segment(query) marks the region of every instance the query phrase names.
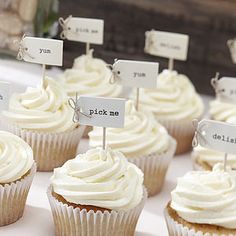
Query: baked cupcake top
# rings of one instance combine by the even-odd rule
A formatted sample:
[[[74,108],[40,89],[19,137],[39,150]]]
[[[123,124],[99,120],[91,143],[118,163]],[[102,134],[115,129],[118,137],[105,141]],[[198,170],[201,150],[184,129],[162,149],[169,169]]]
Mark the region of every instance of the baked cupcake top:
[[[34,162],[33,157],[33,152],[29,145],[23,140],[17,136],[11,133],[3,131],[0,131],[0,184],[4,184],[13,182],[19,179],[25,175],[31,168]]]
[[[74,159],[67,161],[62,167],[54,169],[54,173],[51,179],[52,186],[54,192],[62,196],[67,202],[83,205],[90,205],[112,210],[128,210],[138,205],[141,201],[143,197],[143,174],[141,170],[133,164],[128,162],[122,153],[114,151],[109,148],[105,150],[98,148],[92,149],[83,154],[80,154]]]
[[[61,83],[65,89],[68,95],[72,97],[75,97],[77,91],[79,95],[85,95],[107,97],[117,97],[121,94],[122,88],[121,86],[114,84],[110,84],[109,81],[111,77],[111,70],[107,66],[107,65],[103,60],[92,57],[91,52],[90,54],[81,56],[75,59],[73,67],[64,71],[63,75],[59,79]]]
[[[222,163],[224,160],[224,153],[216,150],[206,148],[199,146],[198,146],[193,149],[193,155],[196,159],[197,162],[202,163],[206,163],[211,167],[220,162]],[[236,155],[228,154],[227,159],[227,163],[232,169],[236,169]]]
[[[186,174],[178,180],[176,189],[172,191],[171,196],[172,196],[171,207],[176,211],[179,216],[188,222],[200,224],[208,224],[231,229],[236,229],[236,172],[229,168],[224,172],[223,164],[219,163],[213,167],[213,171],[192,171]]]
[[[125,123],[124,128],[106,128],[106,139],[108,144],[112,149],[120,151],[128,158],[137,157],[142,155],[146,155],[154,153],[162,153],[168,150],[170,143],[170,137],[167,132],[165,128],[156,121],[152,113],[140,111],[136,110],[133,101],[127,101],[125,111]],[[89,134],[89,143],[91,147],[96,147],[102,145],[102,137],[103,133],[101,127],[93,127],[93,130]]]
[[[12,123],[23,129],[46,132],[61,132],[68,131],[74,129],[76,125],[72,122],[73,112],[73,108],[72,110],[68,103],[68,98],[62,87],[58,83],[52,79],[46,76],[44,83],[44,87],[40,86],[36,88],[28,87],[24,93],[17,94],[13,94],[10,100],[9,107],[9,111],[2,111],[3,118],[4,117]]]
[[[222,121],[230,123],[236,124],[236,105],[234,104],[222,102],[220,100],[216,99],[214,101],[210,102],[210,114],[211,118],[215,120]]]
[[[185,75],[179,74],[175,71],[163,70],[163,72],[158,75],[157,82],[157,87],[154,89],[140,89],[139,95],[140,99],[140,109],[147,109],[153,112],[157,119],[174,120],[191,120],[195,118],[199,118],[203,114],[204,106],[201,98],[196,92],[194,87],[189,79]],[[131,95],[134,99],[135,94]]]

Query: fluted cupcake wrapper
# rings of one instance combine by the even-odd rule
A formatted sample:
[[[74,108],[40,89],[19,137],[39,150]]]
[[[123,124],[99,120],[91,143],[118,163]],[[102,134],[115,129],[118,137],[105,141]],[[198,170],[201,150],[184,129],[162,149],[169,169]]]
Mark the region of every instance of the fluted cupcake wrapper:
[[[71,131],[64,132],[60,133],[50,133],[33,131],[22,129],[14,125],[8,123],[4,124],[4,128],[25,140],[31,147],[33,150],[35,160],[37,164],[37,171],[51,171],[55,168],[63,165],[66,161],[75,157],[76,153],[77,147],[84,132],[86,126],[80,126]]]
[[[179,223],[172,218],[169,214],[167,209],[165,209],[164,214],[168,231],[170,236],[235,236],[235,234],[228,233],[223,233],[211,232],[207,233],[200,231],[195,232],[197,231],[195,229],[191,229]]]
[[[15,222],[22,217],[24,210],[29,190],[33,180],[33,178],[36,172],[36,164],[34,163],[29,173],[21,179],[15,182],[10,184],[0,185],[0,226],[3,226],[11,224]]]
[[[170,143],[169,148],[166,152],[159,154],[161,153],[153,153],[148,155],[132,158],[127,158],[129,162],[133,163],[137,166],[143,171],[144,175],[144,184],[146,188],[148,193],[148,197],[153,196],[160,192],[163,186],[165,179],[166,174],[170,163],[172,159],[176,149],[176,141],[172,138],[170,136]]]
[[[182,120],[178,121],[170,120],[158,119],[157,117],[158,122],[162,124],[168,131],[168,132],[172,137],[176,139],[177,143],[176,155],[185,153],[191,150],[192,148],[192,141],[194,134],[195,131],[193,126],[192,124],[192,120]],[[197,118],[200,120],[201,118],[202,117]]]
[[[63,203],[58,201],[55,197],[52,196],[52,187],[49,187],[47,193],[52,212],[55,227],[55,231],[57,236],[77,236],[81,235],[98,236],[113,236],[134,235],[135,230],[137,222],[145,203],[147,196],[146,191],[144,187],[144,195],[142,201],[134,208],[125,212],[126,211],[113,211],[109,212],[107,211],[103,212],[99,211],[95,212],[93,210],[87,211],[86,209],[74,208]]]

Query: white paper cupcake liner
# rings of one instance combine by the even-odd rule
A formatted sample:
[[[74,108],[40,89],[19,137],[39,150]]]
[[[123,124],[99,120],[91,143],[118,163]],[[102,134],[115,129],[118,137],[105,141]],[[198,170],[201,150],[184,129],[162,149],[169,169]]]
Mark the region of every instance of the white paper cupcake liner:
[[[59,133],[49,133],[33,131],[22,129],[9,123],[3,126],[9,131],[20,137],[24,140],[30,145],[33,150],[35,160],[37,164],[37,171],[51,171],[55,168],[63,165],[66,161],[75,157],[76,153],[77,147],[84,132],[86,126],[80,126],[71,131]]]
[[[176,142],[173,138],[169,137],[171,138],[169,149],[165,152],[161,154],[157,153],[153,153],[149,155],[137,157],[135,158],[127,158],[129,162],[133,163],[137,166],[143,171],[144,175],[144,184],[147,190],[148,194],[149,197],[155,195],[160,192],[163,186],[166,174],[170,163],[172,159],[176,149]]]
[[[194,134],[195,131],[193,126],[192,124],[192,120],[186,121],[187,120],[179,121],[175,121],[160,119],[157,118],[158,122],[162,124],[168,131],[168,132],[172,137],[176,139],[177,143],[176,155],[185,153],[191,150],[192,148],[192,141]]]
[[[33,180],[33,178],[36,172],[36,164],[34,163],[28,175],[27,175],[21,179],[15,182],[10,184],[0,185],[0,226],[3,226],[11,224],[15,222],[22,217],[24,210],[29,190]]]
[[[196,233],[195,229],[190,229],[187,227],[175,221],[169,214],[167,209],[165,209],[164,214],[168,230],[169,234],[169,236],[235,236],[236,234],[223,234],[215,232],[214,233],[210,232],[209,233],[205,233],[201,231],[197,231]]]
[[[134,235],[135,230],[137,222],[145,203],[147,196],[146,190],[144,188],[144,195],[142,200],[139,205],[132,209],[126,212],[122,211],[121,212],[115,211],[108,212],[108,211],[103,212],[99,211],[95,212],[92,210],[86,212],[86,209],[74,208],[63,203],[58,201],[55,197],[52,196],[52,189],[53,188],[49,187],[47,193],[52,212],[55,227],[55,231],[57,236],[78,236],[82,235],[97,236],[113,236]]]

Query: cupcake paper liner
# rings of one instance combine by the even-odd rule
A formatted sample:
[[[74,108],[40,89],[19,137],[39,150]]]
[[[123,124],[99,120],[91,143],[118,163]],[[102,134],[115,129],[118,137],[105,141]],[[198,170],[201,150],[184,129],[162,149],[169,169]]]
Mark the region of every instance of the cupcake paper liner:
[[[83,138],[87,138],[88,139],[89,138],[88,134],[91,130],[92,132],[93,127],[91,126],[86,126],[85,130],[83,134]]]
[[[167,210],[168,209],[165,209],[164,214],[168,230],[169,234],[169,236],[235,236],[235,234],[227,233],[222,234],[220,233],[214,232],[205,233],[201,231],[197,231],[196,233],[195,229],[190,229],[182,224],[179,223],[174,220],[169,214]]]
[[[195,131],[193,126],[192,124],[192,120],[186,121],[187,120],[179,121],[171,121],[159,119],[157,117],[158,122],[162,124],[168,131],[168,132],[172,137],[176,139],[177,143],[176,155],[182,154],[187,152],[191,150],[192,148],[192,141],[194,134]]]
[[[24,210],[29,190],[33,180],[33,178],[36,172],[36,164],[34,163],[28,175],[13,183],[2,185],[0,185],[0,226],[3,226],[11,224],[15,222],[22,217]]]
[[[20,137],[30,145],[33,150],[35,160],[37,164],[37,171],[51,171],[55,168],[63,165],[66,161],[75,157],[77,148],[78,145],[85,129],[85,126],[80,126],[71,131],[64,132],[60,133],[49,133],[33,131],[22,129],[16,126],[9,124],[4,124],[4,127],[9,131]]]
[[[133,163],[137,166],[143,171],[144,175],[144,184],[147,190],[148,194],[149,197],[155,195],[160,192],[163,186],[166,174],[170,163],[172,159],[176,149],[176,142],[172,137],[171,139],[169,149],[165,152],[161,154],[157,153],[153,153],[149,155],[132,158],[127,158],[129,162]]]
[[[55,197],[52,196],[52,187],[49,187],[47,193],[51,208],[54,221],[56,236],[77,236],[81,235],[98,236],[107,236],[114,235],[112,236],[134,235],[135,230],[137,222],[145,203],[147,196],[145,189],[144,190],[144,195],[142,201],[134,208],[126,212],[122,211],[106,211],[102,213],[101,211],[94,212],[93,210],[87,211],[86,209],[74,208],[63,203],[58,201]]]

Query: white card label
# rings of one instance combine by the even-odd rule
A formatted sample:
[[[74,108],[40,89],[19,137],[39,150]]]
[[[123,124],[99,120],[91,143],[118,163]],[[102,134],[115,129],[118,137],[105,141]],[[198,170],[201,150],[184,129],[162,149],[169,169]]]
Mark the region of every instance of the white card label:
[[[183,61],[187,59],[188,46],[189,42],[189,36],[187,35],[175,33],[159,31],[152,30],[146,32],[145,49],[144,49],[146,53],[157,56],[174,59],[179,60],[183,60]]]
[[[63,41],[61,40],[49,39],[33,37],[29,37],[25,36],[22,40],[20,44],[20,47],[18,55],[18,59],[22,59],[25,61],[35,63],[50,65],[62,66],[63,58]]]
[[[104,20],[98,19],[85,18],[73,17],[68,17],[67,19],[63,21],[62,25],[63,29],[62,35],[68,40],[81,42],[97,44],[103,44],[104,24]]]
[[[236,101],[236,78],[232,77],[222,77],[221,79],[217,80],[216,81],[215,87],[215,91],[217,95],[217,97],[220,101],[230,103],[235,103]]]
[[[158,73],[159,65],[158,63],[141,61],[123,60],[117,60],[113,65],[113,71],[114,75],[117,79],[118,82],[126,86],[141,88],[156,88],[156,84]]]
[[[226,122],[222,122],[210,120],[206,120],[204,119],[198,123],[198,128],[196,133],[196,137],[195,137],[200,145],[204,147],[226,153],[236,154],[236,125],[227,123]]]
[[[7,110],[8,110],[9,103],[10,91],[10,83],[4,81],[0,81],[0,111]]]
[[[231,56],[231,58],[234,64],[236,64],[236,39],[231,39],[227,41],[227,44],[229,48]]]
[[[100,97],[94,97],[80,96],[77,102],[76,106],[80,109],[81,113],[77,113],[79,122],[80,124],[94,126],[108,127],[121,128],[124,126],[125,102],[125,99],[106,98]]]

